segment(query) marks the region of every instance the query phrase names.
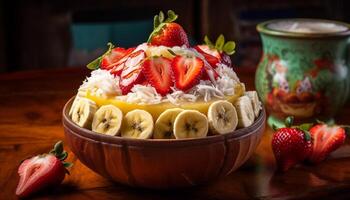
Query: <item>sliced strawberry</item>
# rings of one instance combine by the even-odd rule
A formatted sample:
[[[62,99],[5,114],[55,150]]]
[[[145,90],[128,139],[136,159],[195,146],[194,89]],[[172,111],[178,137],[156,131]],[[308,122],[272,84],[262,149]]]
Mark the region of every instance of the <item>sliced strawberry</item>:
[[[59,184],[62,182],[67,172],[65,165],[70,165],[72,164],[64,162],[64,161],[67,156],[67,152],[63,151],[62,142],[58,142],[55,146],[55,149],[50,152],[50,154],[46,154],[35,156],[26,160],[22,162],[18,170],[20,178],[18,185],[16,189],[16,194],[20,197],[26,197],[33,193],[48,187]]]
[[[123,48],[119,47],[115,47],[117,48],[114,48],[107,54],[103,56],[100,65],[101,69],[109,70],[110,69],[114,66],[113,64],[117,63],[120,59],[124,57],[127,52],[127,50]]]
[[[124,57],[123,57],[116,63],[111,64],[112,68],[110,68],[110,73],[114,75],[118,75],[118,77],[121,73],[124,67],[125,62],[133,52],[135,49],[135,47],[132,47],[127,49],[125,54]]]
[[[142,66],[143,66],[144,74],[149,83],[156,89],[156,91],[162,95],[166,95],[170,91],[170,87],[173,86],[172,74],[171,63],[172,62],[170,59],[162,57],[151,57],[144,62]]]
[[[211,48],[207,45],[202,44],[204,45],[199,45],[195,46],[195,49],[201,53],[202,53],[202,52],[217,58],[217,59],[221,59],[221,57],[220,53],[217,49],[213,48]]]
[[[214,84],[219,76],[219,74],[217,72],[208,62],[204,61],[203,60],[204,64],[204,68],[205,72],[203,74],[202,79],[205,80],[209,80],[213,82]]]
[[[177,56],[173,59],[172,66],[173,70],[175,79],[175,86],[179,89],[185,91],[191,88],[196,85],[199,81],[202,75],[202,71],[204,70],[204,64],[202,60],[196,57],[178,56]]]
[[[221,55],[221,60],[219,61],[229,67],[233,66],[232,65],[232,62],[230,56],[228,55],[224,52],[223,52],[219,55]]]
[[[119,84],[120,87],[122,91],[122,94],[126,94],[131,90],[134,85],[142,82],[144,78],[143,74],[142,73],[142,63],[147,55],[145,53],[142,49],[131,54],[125,62],[124,65],[123,69],[120,76],[121,78]]]
[[[311,137],[313,141],[313,149],[311,154],[308,160],[313,163],[318,163],[322,161],[332,152],[339,148],[344,142],[346,137],[345,130],[341,127],[334,125],[336,126],[329,126],[326,124],[318,124],[314,126],[310,129],[310,131]]]
[[[213,51],[218,53],[218,57],[215,57],[215,56],[208,53],[206,52],[211,51],[207,45],[198,45],[194,47],[201,55],[203,55],[206,60],[211,66],[212,68],[216,68],[217,67],[217,63],[221,62],[220,61],[220,56],[218,52],[214,49]],[[215,54],[214,52],[213,54]],[[204,49],[206,50],[203,50]]]

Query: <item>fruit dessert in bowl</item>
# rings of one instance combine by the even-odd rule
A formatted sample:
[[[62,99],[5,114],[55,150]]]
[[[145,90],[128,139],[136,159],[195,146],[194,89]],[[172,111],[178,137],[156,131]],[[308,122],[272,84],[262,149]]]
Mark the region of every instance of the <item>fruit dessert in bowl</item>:
[[[87,166],[101,175],[121,183],[135,186],[151,188],[168,188],[183,187],[201,184],[230,173],[244,163],[254,151],[260,140],[265,126],[265,113],[255,91],[246,91],[233,69],[229,55],[234,53],[235,43],[231,41],[226,42],[221,34],[214,44],[206,37],[204,45],[190,46],[185,32],[181,26],[173,21],[178,17],[174,12],[168,11],[166,20],[162,11],[154,19],[154,29],[147,42],[128,49],[114,46],[110,44],[107,52],[89,64],[88,68],[93,70],[79,88],[76,96],[69,100],[63,111],[63,123],[68,144],[77,157]]]

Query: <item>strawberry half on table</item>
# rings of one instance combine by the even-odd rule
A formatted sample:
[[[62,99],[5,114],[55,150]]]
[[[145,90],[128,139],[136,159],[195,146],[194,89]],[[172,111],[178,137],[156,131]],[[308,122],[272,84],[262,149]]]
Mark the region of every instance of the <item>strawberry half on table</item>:
[[[312,153],[311,154],[308,159],[311,163],[318,163],[326,159],[326,158],[329,154],[337,149],[345,142],[346,136],[345,129],[339,126],[335,125],[329,125],[322,123],[316,125],[311,128],[309,132],[310,132],[313,143]]]
[[[164,14],[161,10],[158,16],[157,14],[154,18],[154,29],[150,36],[149,35],[148,43],[155,46],[165,46],[169,47],[178,46],[182,46],[184,45],[188,47],[189,43],[187,35],[182,26],[174,22],[177,18],[178,16],[171,10],[170,9],[167,13],[168,16],[166,20],[164,17]]]
[[[64,161],[67,158],[68,154],[67,152],[63,150],[63,145],[61,140],[55,144],[54,149],[47,154],[38,155],[30,158],[23,161],[19,167],[18,172],[20,179],[18,185],[16,189],[16,195],[20,197],[26,197],[32,194],[45,188],[54,186],[60,184],[63,180],[66,173],[70,174],[67,169],[72,166],[72,164]]]
[[[214,45],[213,43],[212,43],[206,35],[204,39],[205,44],[195,46],[194,48],[201,54],[203,55],[210,65],[214,68],[216,68],[218,63],[221,63],[226,65],[230,67],[232,63],[230,56],[234,54],[235,50],[235,42],[231,41],[229,41],[225,42],[225,37],[221,34],[217,39]]]
[[[297,127],[292,127],[293,117],[288,117],[285,122],[286,127],[280,128],[274,133],[272,140],[272,149],[274,153],[279,170],[286,171],[297,164],[305,160],[310,154],[312,150],[312,145],[310,135],[304,125]]]

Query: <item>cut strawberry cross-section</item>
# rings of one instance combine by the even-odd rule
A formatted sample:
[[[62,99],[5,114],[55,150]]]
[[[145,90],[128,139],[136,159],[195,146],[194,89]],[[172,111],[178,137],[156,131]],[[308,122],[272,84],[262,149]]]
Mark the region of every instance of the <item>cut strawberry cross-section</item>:
[[[111,64],[112,68],[110,67],[109,66],[110,70],[110,73],[114,75],[118,75],[118,77],[121,73],[124,67],[124,65],[126,61],[133,52],[135,49],[135,47],[127,49],[125,54],[124,57],[122,57],[118,62]]]
[[[107,70],[111,69],[114,65],[116,63],[122,58],[124,57],[127,51],[128,50],[120,47],[115,47],[117,48],[113,48],[110,53],[107,54],[102,57],[100,65],[101,69],[103,69]]]
[[[152,86],[156,89],[156,91],[162,95],[166,95],[170,90],[170,87],[173,86],[172,74],[171,63],[172,62],[170,59],[162,57],[151,57],[144,62],[143,65],[144,74],[147,79]]]
[[[179,89],[184,91],[189,89],[196,85],[199,81],[202,75],[202,71],[204,70],[204,65],[203,61],[199,58],[195,57],[180,56],[176,56],[173,60],[172,65],[173,70],[175,79],[175,86]]]
[[[135,84],[141,83],[143,81],[144,77],[142,73],[142,63],[146,56],[145,52],[143,50],[139,50],[139,51],[132,53],[126,61],[125,61],[123,69],[121,73],[120,80],[120,88],[125,96],[132,88]]]
[[[333,151],[339,148],[344,142],[346,137],[345,130],[341,127],[336,125],[330,126],[326,124],[318,124],[314,126],[310,129],[310,131],[311,137],[313,141],[313,149],[311,154],[308,160],[313,163],[318,163],[322,161]]]

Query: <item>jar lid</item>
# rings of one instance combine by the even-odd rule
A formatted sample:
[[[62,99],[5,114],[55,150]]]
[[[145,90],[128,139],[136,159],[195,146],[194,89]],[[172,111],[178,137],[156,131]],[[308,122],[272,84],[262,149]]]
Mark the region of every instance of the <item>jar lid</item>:
[[[292,37],[329,37],[346,36],[350,35],[350,25],[346,23],[342,22],[334,21],[330,20],[318,19],[294,18],[296,19],[280,19],[268,21],[261,23],[257,25],[257,30],[262,33],[270,35],[274,35]]]

